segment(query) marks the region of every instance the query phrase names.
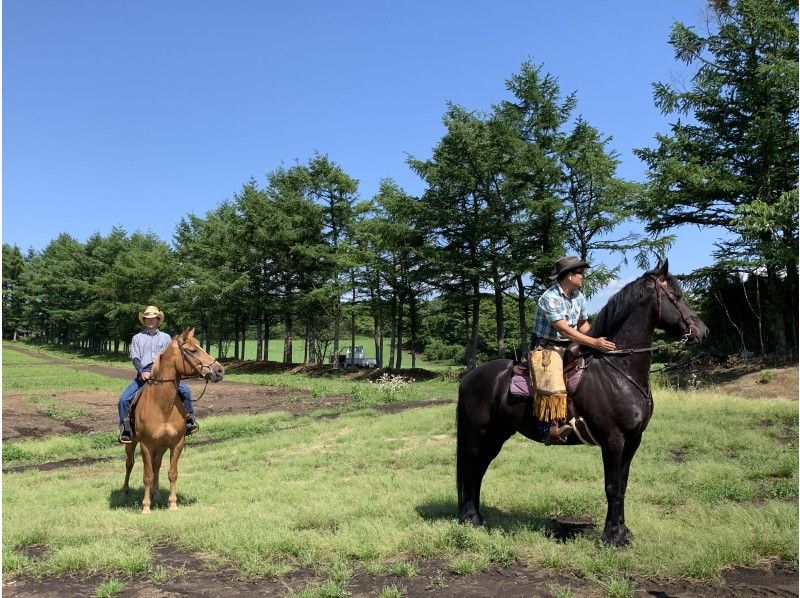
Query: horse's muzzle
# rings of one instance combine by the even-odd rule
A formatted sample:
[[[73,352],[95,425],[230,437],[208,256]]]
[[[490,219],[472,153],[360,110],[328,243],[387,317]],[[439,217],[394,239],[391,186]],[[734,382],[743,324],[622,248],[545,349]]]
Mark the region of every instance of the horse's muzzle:
[[[217,362],[215,362],[209,366],[208,365],[208,370],[204,373],[204,377],[208,380],[215,383],[222,380],[224,376],[224,368]]]
[[[704,344],[708,338],[709,334],[709,330],[707,327],[699,318],[693,317],[693,324],[690,338],[695,341],[699,344]]]

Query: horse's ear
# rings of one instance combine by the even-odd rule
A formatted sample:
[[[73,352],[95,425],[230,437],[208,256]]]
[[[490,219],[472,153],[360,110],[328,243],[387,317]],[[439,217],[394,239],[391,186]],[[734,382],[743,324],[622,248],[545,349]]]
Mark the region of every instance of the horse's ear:
[[[664,258],[658,265],[654,270],[654,274],[664,277],[668,277],[668,259]]]
[[[189,337],[190,339],[190,334],[189,334],[192,329],[188,328],[185,328],[182,333],[179,335],[181,342],[186,342]]]
[[[195,334],[195,328],[193,327],[187,329],[188,333],[187,339],[188,338],[194,338]]]

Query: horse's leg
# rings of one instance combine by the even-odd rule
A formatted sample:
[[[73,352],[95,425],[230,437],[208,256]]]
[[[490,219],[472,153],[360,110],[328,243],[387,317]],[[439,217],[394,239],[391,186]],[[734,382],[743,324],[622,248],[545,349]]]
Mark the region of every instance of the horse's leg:
[[[170,492],[168,500],[168,506],[169,510],[177,510],[177,496],[176,487],[178,475],[178,467],[177,467],[180,456],[185,444],[185,437],[183,437],[174,448],[170,449],[170,466],[168,474],[170,485]]]
[[[621,546],[625,544],[626,540],[620,529],[620,521],[623,503],[622,468],[624,445],[625,441],[623,435],[613,432],[602,447],[602,451],[604,467],[605,487],[608,508],[602,539],[607,544]]]
[[[135,448],[137,443],[135,440],[130,443],[125,445],[126,457],[126,470],[124,482],[122,489],[122,493],[127,496],[129,489],[129,484],[130,476],[135,460]]]
[[[151,502],[151,490],[154,476],[153,471],[153,455],[148,446],[144,442],[141,445],[141,450],[144,472],[143,476],[144,488],[144,492],[142,504],[142,513],[146,514],[150,512]]]
[[[620,534],[624,544],[628,544],[632,539],[632,533],[629,528],[625,525],[625,519],[624,506],[630,468],[632,460],[641,442],[641,434],[636,434],[626,439],[622,456],[620,488],[621,492],[618,522],[620,530]]]
[[[482,526],[484,520],[480,513],[480,493],[482,481],[490,463],[499,453],[504,443],[514,432],[505,429],[489,428],[474,435],[471,444],[464,455],[465,459],[460,465],[462,480],[459,490],[459,522]]]
[[[159,474],[163,456],[166,451],[166,447],[158,447],[153,454],[153,476],[152,495],[153,501],[157,501],[160,495],[159,488]]]

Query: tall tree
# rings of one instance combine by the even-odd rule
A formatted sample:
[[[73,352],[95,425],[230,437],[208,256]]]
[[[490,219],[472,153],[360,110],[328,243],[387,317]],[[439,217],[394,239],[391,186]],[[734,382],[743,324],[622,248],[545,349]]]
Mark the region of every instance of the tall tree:
[[[636,205],[644,192],[640,184],[624,180],[615,175],[620,161],[617,153],[608,147],[611,138],[602,136],[598,130],[579,117],[573,129],[564,140],[559,152],[563,170],[563,183],[561,192],[563,196],[569,237],[568,244],[582,259],[593,264],[585,289],[590,296],[593,289],[607,285],[618,273],[619,267],[609,268],[593,259],[593,252],[600,250],[624,255],[628,252],[635,251],[637,264],[645,270],[650,261],[650,257],[664,255],[674,239],[672,235],[649,238],[637,233],[618,233],[620,226],[634,218]]]
[[[22,317],[23,309],[23,296],[20,281],[26,266],[25,260],[19,248],[15,245],[9,245],[4,243],[2,247],[2,330],[3,338],[10,338],[16,341],[18,330],[24,325]]]
[[[731,238],[718,242],[717,265],[730,273],[745,272],[765,276],[767,292],[776,306],[767,314],[776,353],[797,352],[796,342],[790,348],[786,339],[796,332],[798,258],[797,199],[798,169],[798,6],[794,0],[715,0],[709,3],[709,29],[702,33],[681,23],[674,24],[669,41],[677,60],[695,69],[686,89],[660,82],[654,85],[655,103],[666,114],[688,115],[672,124],[670,134],[658,134],[656,149],[641,149],[636,152],[648,165],[649,195],[640,206],[640,213],[648,222],[648,229],[657,232],[685,224],[726,228]]]
[[[333,298],[333,312],[334,328],[333,353],[338,355],[341,321],[341,298],[348,288],[345,274],[350,264],[350,248],[354,233],[354,225],[356,213],[355,206],[358,190],[358,181],[349,176],[341,167],[324,154],[316,154],[309,162],[306,168],[307,176],[306,192],[323,210],[324,226],[323,230],[335,268],[329,284],[331,294]]]

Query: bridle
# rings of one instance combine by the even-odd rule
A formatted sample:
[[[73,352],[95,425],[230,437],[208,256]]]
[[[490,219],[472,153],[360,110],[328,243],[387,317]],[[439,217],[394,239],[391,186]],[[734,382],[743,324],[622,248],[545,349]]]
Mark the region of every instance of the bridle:
[[[218,362],[212,358],[208,364],[196,356],[185,347],[188,341],[178,343],[178,347],[184,364],[188,363],[195,371],[195,375],[187,377],[189,378],[198,377],[205,377],[205,385],[200,395],[195,399],[190,399],[194,402],[198,401],[204,394],[208,385],[208,378],[206,375],[214,372],[213,364]],[[167,382],[172,382],[178,385],[183,378],[179,376],[178,378],[168,379],[159,378],[151,376],[146,382],[160,383]]]
[[[681,302],[666,279],[662,280],[650,274],[650,278],[653,280],[656,297],[658,312],[658,321],[660,321],[662,316],[662,301],[663,297],[667,298],[677,310],[683,322],[686,326],[687,331],[679,341],[668,343],[633,349],[620,349],[602,353],[600,355],[628,355],[636,353],[648,352],[652,352],[680,345],[685,345],[697,331],[685,304]]]
[[[683,346],[689,341],[696,329],[693,323],[685,305],[681,303],[666,279],[662,280],[652,275],[650,277],[653,281],[656,295],[659,322],[662,316],[662,298],[666,297],[678,311],[682,320],[687,327],[687,331],[679,341],[633,349],[620,349],[607,352],[599,352],[600,357],[605,358],[605,362],[622,375],[638,389],[646,398],[650,398],[650,393],[637,381],[612,360],[606,357],[611,356],[624,356],[637,353],[652,352],[679,345]]]

